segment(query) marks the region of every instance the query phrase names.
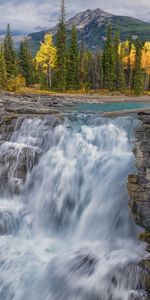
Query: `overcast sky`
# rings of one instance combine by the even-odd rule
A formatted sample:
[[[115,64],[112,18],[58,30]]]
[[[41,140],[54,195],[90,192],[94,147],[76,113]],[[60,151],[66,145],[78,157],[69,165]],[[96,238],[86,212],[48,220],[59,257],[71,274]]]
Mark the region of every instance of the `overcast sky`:
[[[7,23],[10,23],[13,29],[16,29],[27,32],[31,32],[33,30],[38,26],[46,27],[50,27],[56,24],[58,18],[59,10],[59,0],[0,0],[0,29],[4,29]],[[73,16],[74,14],[89,8],[91,9],[98,8],[98,7],[114,14],[127,15],[140,18],[145,20],[150,21],[150,0],[93,0],[95,1],[87,0],[66,0],[67,12],[67,17]]]

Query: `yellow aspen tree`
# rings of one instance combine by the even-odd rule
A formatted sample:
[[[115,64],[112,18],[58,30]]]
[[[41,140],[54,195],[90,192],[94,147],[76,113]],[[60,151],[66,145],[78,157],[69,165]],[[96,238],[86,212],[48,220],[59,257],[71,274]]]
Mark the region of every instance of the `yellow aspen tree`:
[[[146,73],[150,75],[150,42],[146,42],[143,49],[142,54],[142,66]]]
[[[41,68],[46,75],[47,79],[47,84],[48,88],[51,88],[52,86],[52,70],[55,68],[56,64],[56,47],[54,47],[51,34],[46,34],[44,38],[44,42],[42,43],[41,44],[40,48],[35,57],[36,66],[39,68]]]
[[[141,60],[142,68],[145,73],[150,74],[150,42],[145,42],[145,43],[142,50],[142,56]],[[123,58],[125,65],[127,65],[128,57],[129,57],[126,50],[128,46],[128,41],[125,42],[120,44],[120,49],[122,44],[123,48],[124,48],[124,58]],[[134,44],[132,44],[132,48],[130,54],[130,59],[132,67],[134,67],[135,62],[135,58],[136,50]]]

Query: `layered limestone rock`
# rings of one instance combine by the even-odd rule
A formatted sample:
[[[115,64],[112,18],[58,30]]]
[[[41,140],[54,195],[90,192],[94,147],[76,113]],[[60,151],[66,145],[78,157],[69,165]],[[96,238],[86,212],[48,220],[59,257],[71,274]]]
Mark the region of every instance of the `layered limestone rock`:
[[[150,112],[146,112],[144,113],[139,113],[139,118],[141,122],[135,133],[136,141],[135,140],[134,152],[136,160],[137,174],[129,175],[128,180],[128,190],[130,199],[129,204],[133,217],[136,223],[140,226],[146,230],[141,235],[140,233],[140,238],[148,244],[146,248],[149,253],[150,251]],[[141,261],[139,265],[141,269],[140,274],[140,288],[148,292],[148,296],[144,298],[135,298],[138,299],[146,299],[146,300],[150,299],[150,259],[148,254],[148,258]]]
[[[128,180],[128,188],[130,199],[129,205],[131,209],[135,222],[142,227],[147,231],[150,231],[150,113],[139,113],[139,118],[141,122],[140,126],[136,130],[135,135],[136,139],[134,148],[134,152],[136,160],[136,166],[138,171],[137,174],[129,175]]]
[[[30,172],[34,165],[37,163],[39,155],[38,150],[33,147],[28,147],[25,145],[18,145],[14,143],[8,142],[3,142],[0,147],[0,182],[1,192],[6,191],[7,189],[7,193],[19,193],[22,184],[25,180],[28,172]]]
[[[27,138],[24,134],[24,126],[20,134],[22,134],[25,139],[18,139],[17,135],[21,129],[22,125],[26,122],[27,130],[30,131],[30,122],[36,120],[41,120],[47,131],[47,134],[50,134],[50,130],[63,122],[63,118],[61,114],[54,112],[54,108],[50,109],[49,108],[54,102],[53,97],[50,102],[46,96],[40,98],[39,103],[35,103],[39,100],[34,96],[30,97],[28,96],[24,97],[18,95],[18,97],[14,96],[5,94],[0,96],[0,185],[1,193],[8,194],[19,194],[21,190],[22,186],[26,179],[27,175],[37,163],[39,159],[41,152],[41,143],[45,145],[45,137],[41,132],[39,137],[36,131],[36,121],[35,122],[35,133],[32,134],[30,142],[30,132],[27,132]],[[29,141],[27,140],[29,135]],[[35,141],[33,144],[32,140]]]

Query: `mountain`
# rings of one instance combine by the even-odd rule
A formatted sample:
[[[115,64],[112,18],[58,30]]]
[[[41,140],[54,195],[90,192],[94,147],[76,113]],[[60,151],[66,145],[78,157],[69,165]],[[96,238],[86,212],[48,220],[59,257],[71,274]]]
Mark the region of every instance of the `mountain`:
[[[140,37],[145,41],[150,41],[150,23],[139,20],[131,17],[123,16],[113,15],[104,11],[99,8],[92,10],[88,9],[88,10],[79,13],[72,18],[67,21],[66,23],[68,38],[69,39],[70,32],[72,25],[76,25],[78,32],[78,39],[79,45],[82,41],[85,43],[86,47],[95,50],[102,47],[104,42],[106,38],[107,27],[110,22],[112,24],[113,34],[115,30],[119,29],[121,37],[121,40],[126,40],[131,33],[133,38]],[[55,41],[55,37],[57,30],[57,26],[50,29],[32,33],[29,35],[31,47],[34,52],[38,50],[40,43],[43,39],[46,32],[51,32]]]
[[[27,37],[27,33],[24,31],[16,30],[12,30],[12,33],[14,45],[17,50],[18,50],[19,46],[20,46],[20,42],[26,37]],[[6,29],[4,30],[0,30],[0,43],[3,42],[6,34]]]
[[[12,31],[12,34],[15,48],[18,49],[20,45],[21,40],[23,40],[27,35],[26,33],[19,31],[15,30],[17,31]],[[3,42],[6,34],[6,30],[0,30],[0,43]]]

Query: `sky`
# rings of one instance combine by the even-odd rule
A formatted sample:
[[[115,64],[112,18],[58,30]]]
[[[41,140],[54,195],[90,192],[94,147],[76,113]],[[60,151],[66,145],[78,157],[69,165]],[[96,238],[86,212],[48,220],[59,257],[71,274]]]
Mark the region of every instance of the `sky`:
[[[46,27],[50,28],[56,24],[58,19],[59,11],[59,0],[0,0],[0,30],[6,29],[6,24],[10,23],[13,30],[18,30],[24,32],[29,32],[34,31],[36,27]],[[142,19],[146,21],[150,21],[150,0],[93,0],[95,1],[87,0],[66,0],[67,12],[67,18],[73,16],[77,13],[84,10],[89,9],[100,8],[111,13],[115,14],[131,16],[136,17]]]

